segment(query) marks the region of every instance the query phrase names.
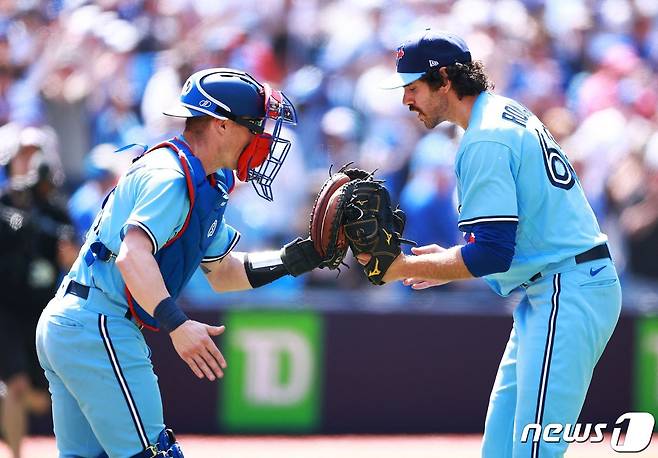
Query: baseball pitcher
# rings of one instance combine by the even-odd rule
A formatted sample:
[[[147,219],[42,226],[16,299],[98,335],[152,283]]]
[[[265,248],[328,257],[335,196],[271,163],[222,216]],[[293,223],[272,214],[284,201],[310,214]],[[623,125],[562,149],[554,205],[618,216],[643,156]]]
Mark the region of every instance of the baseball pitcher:
[[[448,248],[432,245],[412,249],[413,256],[398,255],[383,275],[382,281],[400,280],[415,289],[423,289],[455,280],[483,277],[496,293],[504,296],[520,286],[525,295],[513,312],[514,323],[490,397],[482,449],[482,457],[562,457],[568,446],[566,442],[521,441],[521,433],[527,424],[576,424],[595,367],[616,325],[621,307],[620,284],[607,244],[574,170],[560,146],[538,118],[518,102],[489,92],[490,84],[481,63],[473,60],[465,42],[457,36],[427,29],[404,43],[397,50],[397,71],[385,86],[404,88],[403,102],[429,130],[446,120],[465,129],[455,160],[460,217],[457,225],[465,235],[465,245]],[[373,258],[362,253],[359,259],[368,273]]]

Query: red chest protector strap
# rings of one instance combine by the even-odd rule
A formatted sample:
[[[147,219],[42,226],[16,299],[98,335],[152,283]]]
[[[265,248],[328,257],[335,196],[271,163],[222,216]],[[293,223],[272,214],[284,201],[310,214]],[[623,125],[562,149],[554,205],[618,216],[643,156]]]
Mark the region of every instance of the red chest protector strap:
[[[195,202],[196,194],[195,187],[189,165],[185,155],[173,141],[165,141],[151,148],[143,154],[140,158],[149,153],[157,149],[164,148],[169,148],[177,153],[179,160],[185,176],[188,195],[190,202],[190,206],[183,225],[181,229],[174,237],[167,241],[163,248],[170,245],[184,234],[189,224]],[[135,307],[135,301],[126,284],[125,293],[130,312],[138,325],[157,332],[159,328],[147,324],[141,319],[140,319]],[[174,138],[175,141],[183,142],[180,138]],[[211,182],[215,181],[214,176],[211,176]]]

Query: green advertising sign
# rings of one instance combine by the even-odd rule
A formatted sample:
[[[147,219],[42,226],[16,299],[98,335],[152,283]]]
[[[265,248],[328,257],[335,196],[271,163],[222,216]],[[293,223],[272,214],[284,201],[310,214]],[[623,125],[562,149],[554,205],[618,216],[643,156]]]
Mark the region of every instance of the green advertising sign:
[[[220,383],[219,420],[224,429],[233,432],[313,432],[319,425],[320,417],[322,320],[320,316],[313,312],[283,311],[231,311],[225,317],[226,331],[223,351],[228,364],[224,379]]]
[[[652,413],[658,419],[658,317],[644,317],[637,320],[636,327],[636,342],[634,384],[635,410]]]

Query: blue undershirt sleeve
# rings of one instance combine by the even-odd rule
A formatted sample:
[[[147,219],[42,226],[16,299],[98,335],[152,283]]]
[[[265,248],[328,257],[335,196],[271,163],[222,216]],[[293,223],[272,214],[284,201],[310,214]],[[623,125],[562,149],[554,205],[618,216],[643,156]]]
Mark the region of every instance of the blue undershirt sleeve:
[[[469,271],[475,277],[480,277],[494,273],[505,272],[510,268],[514,254],[517,222],[487,222],[462,227],[466,230],[465,237],[468,243],[461,248],[462,257]]]

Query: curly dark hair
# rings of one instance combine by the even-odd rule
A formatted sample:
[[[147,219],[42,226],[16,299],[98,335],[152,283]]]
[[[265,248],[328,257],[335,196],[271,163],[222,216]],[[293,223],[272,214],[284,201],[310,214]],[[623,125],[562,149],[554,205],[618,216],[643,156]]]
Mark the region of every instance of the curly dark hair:
[[[445,67],[447,75],[460,100],[465,96],[478,95],[482,92],[494,87],[493,83],[489,82],[488,78],[484,70],[484,65],[480,60],[467,63],[456,63]],[[444,80],[439,71],[439,67],[434,67],[418,80],[426,82],[432,90],[436,90],[440,87],[444,85]]]

